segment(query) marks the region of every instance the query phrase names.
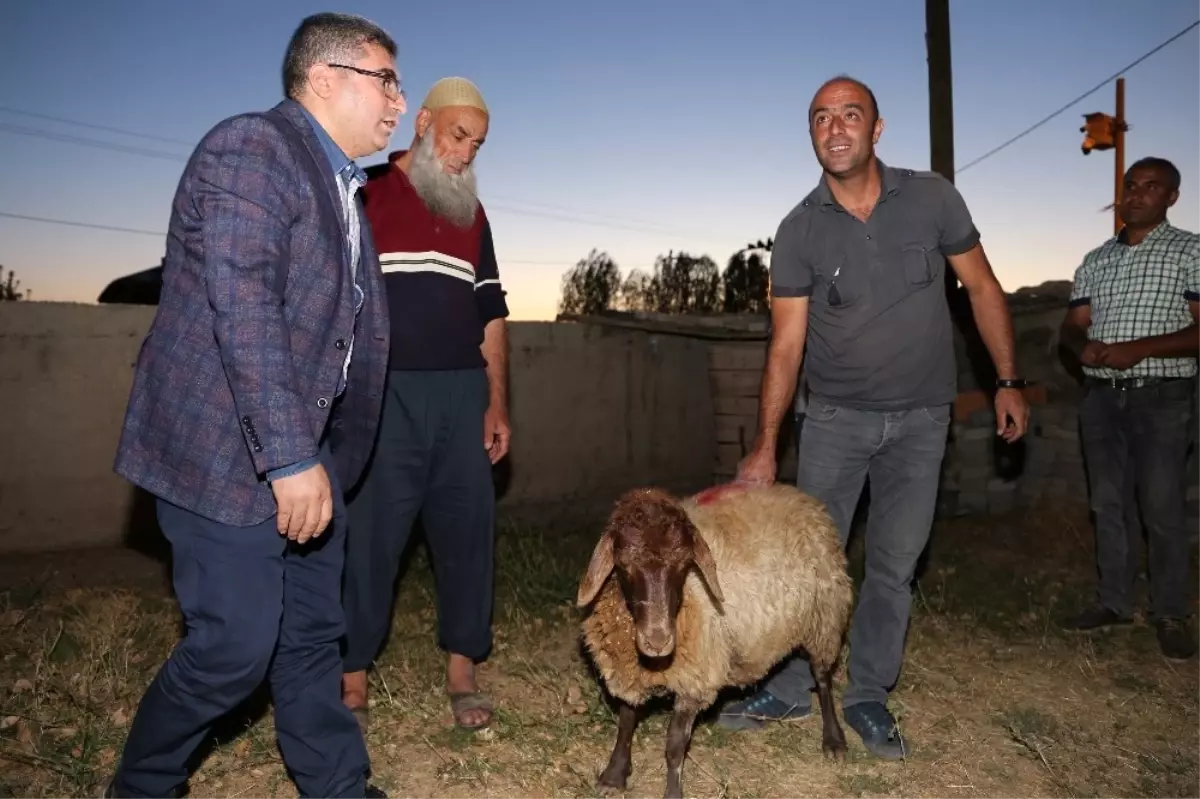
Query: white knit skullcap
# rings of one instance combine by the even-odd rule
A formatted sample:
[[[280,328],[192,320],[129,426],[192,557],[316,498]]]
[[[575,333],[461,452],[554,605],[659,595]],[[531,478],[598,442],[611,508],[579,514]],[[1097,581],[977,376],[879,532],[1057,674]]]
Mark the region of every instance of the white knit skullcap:
[[[431,110],[454,106],[464,106],[476,108],[486,114],[490,114],[479,89],[469,80],[459,77],[447,77],[436,82],[431,88],[422,103],[421,107]]]

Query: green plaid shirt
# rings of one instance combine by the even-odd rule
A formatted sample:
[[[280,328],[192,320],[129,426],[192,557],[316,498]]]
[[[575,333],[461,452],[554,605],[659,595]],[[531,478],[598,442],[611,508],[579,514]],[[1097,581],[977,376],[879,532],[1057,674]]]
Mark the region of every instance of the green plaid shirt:
[[[1137,246],[1126,245],[1123,232],[1087,254],[1075,274],[1070,300],[1071,306],[1090,305],[1091,324],[1088,338],[1109,344],[1176,332],[1193,324],[1188,302],[1200,300],[1200,235],[1176,228],[1164,220]],[[1104,367],[1083,367],[1085,374],[1097,377],[1191,377],[1197,373],[1197,359],[1185,358],[1147,358],[1126,371]]]

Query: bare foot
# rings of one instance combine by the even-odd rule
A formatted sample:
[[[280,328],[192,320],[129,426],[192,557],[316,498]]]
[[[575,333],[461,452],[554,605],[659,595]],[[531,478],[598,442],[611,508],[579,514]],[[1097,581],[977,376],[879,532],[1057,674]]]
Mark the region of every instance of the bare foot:
[[[361,671],[344,673],[342,677],[342,701],[350,709],[366,708],[368,704],[368,684],[365,670]]]
[[[492,714],[490,703],[484,698],[473,700],[454,700],[453,698],[477,693],[479,689],[476,678],[475,665],[471,659],[455,653],[451,653],[448,660],[447,671],[447,691],[452,697],[452,706],[455,711],[456,720],[462,727],[473,728],[482,727],[490,721]]]
[[[344,673],[342,679],[342,702],[350,710],[364,735],[368,732],[369,724],[368,695],[368,684],[365,670],[361,671]]]

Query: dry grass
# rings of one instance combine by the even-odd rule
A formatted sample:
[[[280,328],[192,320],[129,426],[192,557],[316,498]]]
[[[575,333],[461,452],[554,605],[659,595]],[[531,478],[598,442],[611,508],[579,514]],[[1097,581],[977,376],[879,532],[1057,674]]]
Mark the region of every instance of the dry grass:
[[[755,733],[731,733],[705,723],[698,727],[685,771],[685,791],[697,796],[1198,796],[1197,663],[1173,664],[1158,655],[1152,630],[1143,624],[1115,632],[1076,637],[1058,631],[1054,620],[1087,596],[1091,572],[1090,533],[1082,516],[1058,514],[984,522],[953,522],[939,526],[916,599],[906,666],[892,703],[915,751],[904,763],[871,760],[849,729],[850,757],[841,766],[821,761],[819,721],[792,722]],[[393,637],[373,678],[374,714],[369,741],[377,782],[394,796],[591,796],[615,735],[614,716],[578,651],[573,594],[594,537],[505,528],[501,533],[496,652],[481,674],[500,704],[496,725],[485,733],[467,734],[453,728],[441,685],[442,655],[434,646],[435,616],[427,562],[416,557],[402,583]],[[118,590],[95,588],[37,593],[15,588],[0,596],[0,796],[92,795],[114,766],[138,698],[175,638],[178,622],[174,603],[145,588]],[[269,703],[262,701],[231,717],[191,781],[193,796],[296,796],[275,747]],[[639,728],[629,795],[662,795],[665,714],[657,713]],[[858,547],[853,547],[855,571],[862,569]]]

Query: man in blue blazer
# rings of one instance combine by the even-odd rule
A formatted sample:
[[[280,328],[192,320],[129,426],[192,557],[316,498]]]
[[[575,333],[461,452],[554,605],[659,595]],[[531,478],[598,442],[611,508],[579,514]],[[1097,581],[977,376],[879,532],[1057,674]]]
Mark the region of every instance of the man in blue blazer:
[[[188,630],[146,691],[131,728],[119,768],[104,792],[111,796],[173,796],[186,785],[189,759],[217,720],[269,679],[280,749],[301,795],[330,797],[383,795],[367,784],[368,758],[359,726],[340,700],[340,640],[344,626],[340,597],[344,542],[342,491],[357,480],[370,453],[379,417],[389,348],[389,321],[382,274],[357,193],[366,178],[353,159],[384,149],[405,106],[395,63],[396,46],[386,32],[358,16],[320,13],[304,20],[289,43],[283,67],[285,100],[265,113],[242,114],[219,123],[199,142],[180,180],[170,217],[160,305],[139,357],[115,466],[118,473],[157,497],[159,525],[172,546],[174,587]]]

